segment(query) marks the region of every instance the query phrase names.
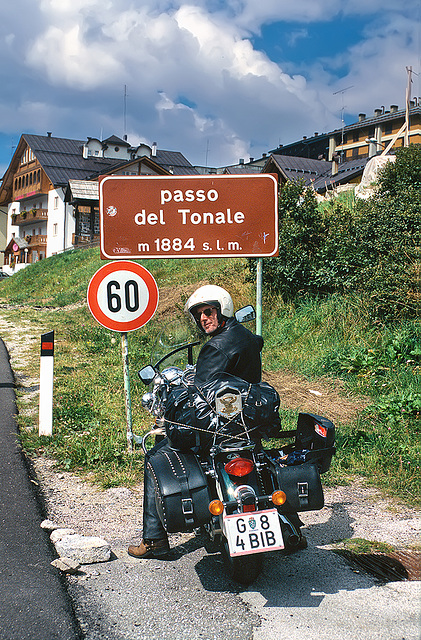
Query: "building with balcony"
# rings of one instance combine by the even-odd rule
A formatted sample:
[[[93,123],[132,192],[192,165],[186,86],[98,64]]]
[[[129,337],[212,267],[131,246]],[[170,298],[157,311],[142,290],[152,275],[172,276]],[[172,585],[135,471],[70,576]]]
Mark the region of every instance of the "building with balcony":
[[[310,137],[305,136],[299,141],[286,145],[282,145],[271,151],[271,154],[282,156],[291,156],[330,161],[346,162],[364,158],[370,158],[379,153],[391,143],[391,153],[397,148],[409,144],[421,143],[421,99],[415,99],[408,104],[408,109],[399,109],[398,105],[392,105],[386,110],[384,106],[375,109],[372,117],[360,112],[357,122],[351,124],[327,133],[316,133]],[[404,126],[408,120],[408,131]]]
[[[7,207],[7,230],[6,239],[1,249],[4,254],[4,270],[11,273],[39,260],[71,248],[83,242],[99,240],[99,221],[98,196],[92,198],[92,191],[98,192],[97,180],[100,175],[112,174],[121,175],[189,175],[198,173],[180,152],[159,150],[155,142],[151,147],[143,143],[134,148],[127,141],[114,136],[102,141],[91,137],[84,141],[54,137],[49,133],[45,136],[30,134],[22,135],[0,187],[0,204],[4,212]],[[77,183],[84,184],[84,191],[77,188]],[[73,182],[73,189],[69,189],[69,181]],[[86,182],[95,185],[88,188]]]

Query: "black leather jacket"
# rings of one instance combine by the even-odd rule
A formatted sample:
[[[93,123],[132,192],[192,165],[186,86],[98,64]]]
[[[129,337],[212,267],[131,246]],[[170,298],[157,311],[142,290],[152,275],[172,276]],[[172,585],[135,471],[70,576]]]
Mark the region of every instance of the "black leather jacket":
[[[261,382],[261,352],[263,345],[262,337],[254,334],[242,325],[234,318],[227,318],[223,327],[218,330],[202,348],[197,359],[195,381],[196,386],[201,386],[210,379],[213,374],[223,372],[239,377],[251,383]]]

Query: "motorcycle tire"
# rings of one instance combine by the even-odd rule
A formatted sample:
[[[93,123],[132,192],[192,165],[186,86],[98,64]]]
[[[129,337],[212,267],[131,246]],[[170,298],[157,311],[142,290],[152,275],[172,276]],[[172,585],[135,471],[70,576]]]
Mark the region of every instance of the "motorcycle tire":
[[[261,573],[263,566],[263,554],[259,553],[250,555],[238,556],[234,557],[230,556],[228,542],[226,538],[222,537],[220,545],[225,568],[230,578],[243,585],[249,585],[253,583]]]

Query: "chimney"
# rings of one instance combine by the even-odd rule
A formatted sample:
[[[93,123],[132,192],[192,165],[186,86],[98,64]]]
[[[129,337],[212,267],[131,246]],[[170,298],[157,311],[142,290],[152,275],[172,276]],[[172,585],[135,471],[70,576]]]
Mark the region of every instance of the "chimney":
[[[358,117],[359,121],[360,122],[364,121],[366,118],[366,114],[364,113],[360,113]]]
[[[338,155],[333,155],[332,160],[332,176],[336,175],[338,173],[339,167],[340,156]]]
[[[374,110],[374,114],[376,117],[380,117],[378,116],[382,115],[382,109],[377,108],[377,109]]]
[[[47,135],[50,139],[52,135],[52,132],[47,132]]]
[[[152,157],[156,157],[157,153],[157,144],[158,143],[154,142],[152,144],[152,149],[151,153]]]
[[[393,113],[397,112],[398,110],[398,105],[391,105],[390,108],[390,112]]]
[[[315,132],[314,135],[316,137],[318,137],[319,133],[317,132]]]
[[[240,158],[239,160],[239,164],[242,165],[244,165],[244,158]]]

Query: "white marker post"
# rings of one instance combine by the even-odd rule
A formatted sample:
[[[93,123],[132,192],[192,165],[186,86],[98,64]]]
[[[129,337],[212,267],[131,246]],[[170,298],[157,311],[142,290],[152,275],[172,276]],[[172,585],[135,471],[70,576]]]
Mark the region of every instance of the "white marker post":
[[[39,435],[52,436],[53,403],[53,387],[54,365],[54,331],[49,332],[41,335],[40,379],[39,414]]]

